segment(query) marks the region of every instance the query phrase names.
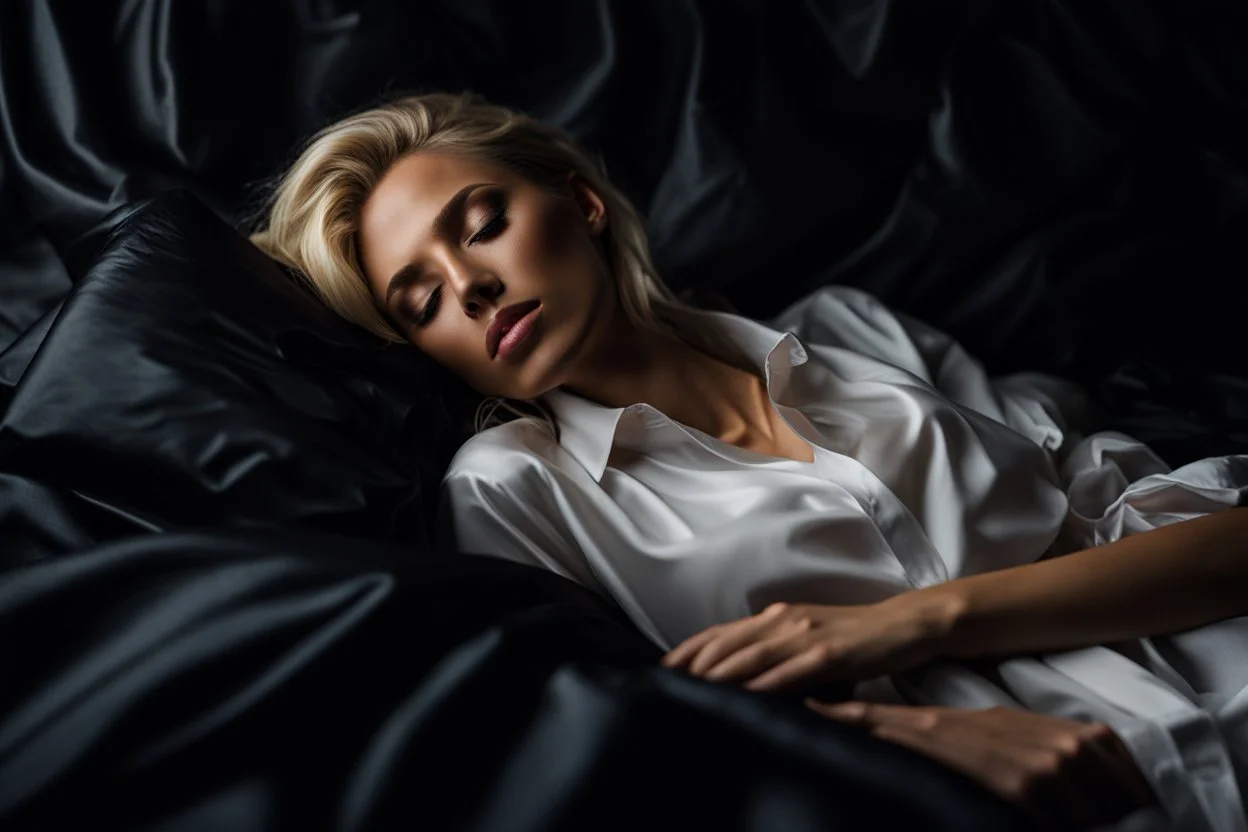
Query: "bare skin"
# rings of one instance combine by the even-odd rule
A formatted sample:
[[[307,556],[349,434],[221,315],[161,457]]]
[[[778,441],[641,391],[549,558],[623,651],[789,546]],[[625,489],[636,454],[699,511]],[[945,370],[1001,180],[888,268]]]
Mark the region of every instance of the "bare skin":
[[[1150,786],[1140,773],[1125,746],[1108,726],[1028,712],[999,706],[984,710],[932,707],[912,707],[854,702],[831,705],[808,702],[813,711],[841,722],[862,726],[875,736],[929,757],[977,781],[1002,798],[1022,806],[1037,829],[1053,832],[1101,827],[1157,800]]]
[[[599,239],[609,224],[603,201],[584,181],[570,176],[563,194],[550,194],[506,168],[461,156],[416,153],[398,162],[380,181],[362,209],[358,238],[362,263],[376,297],[404,336],[482,393],[527,401],[561,387],[605,406],[620,407],[645,401],[675,420],[756,453],[813,461],[813,452],[772,407],[762,379],[661,334],[633,326],[620,308]],[[504,306],[530,299],[539,299],[543,307],[536,331],[517,352],[504,359],[490,358],[484,342],[490,317]],[[461,189],[481,182],[440,234],[433,231],[433,220]],[[392,276],[409,265],[421,270],[420,278],[386,298]]]
[[[399,161],[381,179],[362,207],[357,238],[360,259],[377,303],[403,336],[484,394],[529,401],[559,387],[611,408],[646,402],[678,422],[755,453],[812,462],[813,451],[775,409],[760,376],[729,365],[686,344],[630,323],[618,301],[601,239],[609,224],[605,203],[584,180],[570,174],[559,193],[548,192],[506,168],[462,156],[418,152]],[[1152,799],[1138,772],[1109,728],[1007,709],[925,709],[868,710],[861,718],[816,706],[826,716],[858,719],[882,737],[944,762],[1035,813],[1076,828],[1088,828],[1093,816],[1086,802],[1112,784],[1122,794],[1121,811]],[[920,660],[946,641],[962,603],[951,595],[906,593],[922,603],[800,609],[784,606],[756,617],[711,628],[670,653],[665,664],[760,689],[792,689],[828,673],[870,676],[893,664]],[[521,345],[504,357],[491,356],[485,337],[493,315],[514,303],[540,301],[538,322]]]

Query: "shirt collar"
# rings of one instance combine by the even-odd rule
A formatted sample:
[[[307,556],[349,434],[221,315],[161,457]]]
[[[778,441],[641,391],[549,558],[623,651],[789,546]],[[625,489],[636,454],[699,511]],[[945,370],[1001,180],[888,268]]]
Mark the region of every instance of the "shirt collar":
[[[645,405],[634,405],[623,408],[608,408],[561,389],[545,394],[545,401],[555,415],[559,427],[560,443],[598,482],[605,471],[621,420],[627,413],[638,410],[654,410]],[[720,312],[698,311],[698,315],[703,316],[737,346],[764,377],[774,401],[787,385],[791,369],[808,361],[807,353],[793,333],[775,331],[761,323],[739,316]]]

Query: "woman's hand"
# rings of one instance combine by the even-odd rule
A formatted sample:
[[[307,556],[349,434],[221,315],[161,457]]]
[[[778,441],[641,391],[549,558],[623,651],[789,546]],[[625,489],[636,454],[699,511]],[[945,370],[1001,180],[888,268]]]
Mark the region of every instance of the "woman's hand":
[[[847,606],[773,604],[758,615],[712,627],[684,641],[664,657],[662,664],[714,681],[743,682],[748,689],[760,691],[812,691],[829,682],[866,679],[905,671],[937,657],[958,613],[956,605],[940,595],[909,593],[874,604]]]
[[[812,710],[837,720],[866,727],[875,736],[910,748],[970,777],[1006,800],[1021,805],[1040,829],[1073,832],[1112,823],[1141,807],[1157,802],[1155,795],[1120,738],[1105,724],[1078,721],[998,706],[984,710],[936,707],[919,707],[850,702],[830,705],[807,701]]]

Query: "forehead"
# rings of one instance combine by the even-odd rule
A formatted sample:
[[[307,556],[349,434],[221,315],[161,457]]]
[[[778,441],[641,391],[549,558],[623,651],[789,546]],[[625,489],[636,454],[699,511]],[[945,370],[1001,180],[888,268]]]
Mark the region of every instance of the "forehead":
[[[361,262],[373,287],[387,280],[394,271],[408,262],[413,252],[432,239],[432,225],[435,218],[449,199],[465,186],[481,182],[508,183],[516,178],[510,171],[495,164],[460,155],[427,152],[412,154],[399,160],[384,174],[362,206],[357,240]]]

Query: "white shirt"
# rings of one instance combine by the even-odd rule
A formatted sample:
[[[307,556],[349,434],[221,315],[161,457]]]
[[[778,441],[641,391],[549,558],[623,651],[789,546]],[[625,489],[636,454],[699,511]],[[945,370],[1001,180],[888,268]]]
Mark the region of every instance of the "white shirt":
[[[789,309],[769,326],[724,313],[702,313],[756,361],[776,409],[813,450],[813,463],[762,456],[675,422],[647,404],[608,409],[561,390],[546,396],[560,427],[560,439],[532,420],[507,423],[474,436],[454,458],[444,483],[451,528],[460,551],[494,555],[554,571],[613,598],[645,634],[667,649],[708,626],[757,613],[774,601],[844,604],[871,603],[910,589],[1035,560],[1051,549],[1068,552],[1237,504],[1248,488],[1248,456],[1202,460],[1172,471],[1143,444],[1120,433],[1077,434],[1086,404],[1076,387],[1050,376],[1025,374],[993,379],[950,338],[848,287],[827,287]],[[1248,830],[1240,790],[1248,773],[1248,618],[1238,618],[1177,635],[1002,661],[995,680],[955,662],[935,662],[919,670],[859,684],[855,697],[970,707],[1000,704],[1110,723],[1128,744],[1177,829]],[[1127,818],[1118,829],[1169,828],[1162,812],[1150,809]]]

